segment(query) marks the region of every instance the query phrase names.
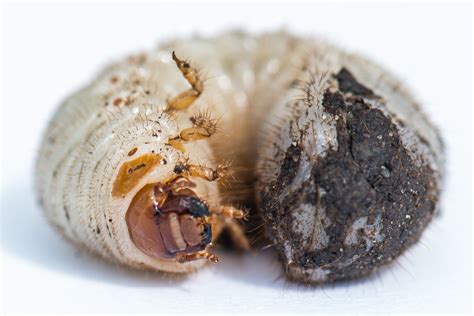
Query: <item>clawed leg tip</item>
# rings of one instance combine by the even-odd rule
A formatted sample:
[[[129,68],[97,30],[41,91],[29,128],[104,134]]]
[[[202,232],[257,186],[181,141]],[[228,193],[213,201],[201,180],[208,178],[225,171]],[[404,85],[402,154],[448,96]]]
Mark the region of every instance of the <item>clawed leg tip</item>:
[[[213,264],[219,263],[219,260],[217,256],[215,255],[210,255],[212,256],[208,256],[210,257],[208,258],[210,262],[215,263]]]
[[[219,261],[218,257],[215,254],[206,252],[195,252],[197,253],[179,255],[176,259],[178,263],[183,263],[196,260],[202,259],[206,259],[211,262],[214,263],[218,263]]]

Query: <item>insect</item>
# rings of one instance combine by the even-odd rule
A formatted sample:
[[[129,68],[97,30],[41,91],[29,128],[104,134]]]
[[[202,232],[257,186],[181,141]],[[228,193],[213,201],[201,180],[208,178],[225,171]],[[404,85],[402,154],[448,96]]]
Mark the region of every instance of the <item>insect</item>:
[[[216,37],[177,39],[160,45],[156,50],[132,56],[107,68],[90,84],[66,100],[50,122],[39,154],[37,180],[38,195],[49,221],[68,239],[112,261],[135,267],[174,272],[193,272],[208,261],[217,262],[210,247],[222,231],[227,229],[235,245],[246,250],[251,247],[239,222],[248,215],[239,205],[256,205],[252,211],[263,219],[262,231],[277,253],[288,278],[307,283],[329,282],[363,276],[394,260],[419,238],[435,212],[443,175],[443,144],[438,132],[406,89],[388,72],[367,59],[346,52],[324,41],[277,32],[256,36],[241,32],[228,32]]]

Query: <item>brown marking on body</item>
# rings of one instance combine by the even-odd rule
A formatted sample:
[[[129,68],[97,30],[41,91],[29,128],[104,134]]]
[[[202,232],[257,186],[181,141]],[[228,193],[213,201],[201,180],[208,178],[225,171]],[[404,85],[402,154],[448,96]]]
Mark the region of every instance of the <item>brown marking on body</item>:
[[[140,156],[133,160],[125,162],[121,167],[114,183],[112,191],[112,196],[118,197],[127,193],[131,191],[140,181],[143,177],[157,165],[159,165],[161,160],[161,156],[157,154],[149,154],[149,153]]]
[[[119,97],[117,98],[113,101],[113,105],[115,106],[119,106],[122,102],[123,101],[122,98]]]
[[[132,156],[137,152],[138,148],[136,147],[133,148],[133,149],[128,152],[128,156]]]
[[[132,104],[134,100],[132,96],[131,95],[127,96],[127,97],[125,101],[125,105],[128,106]]]
[[[116,84],[119,80],[119,79],[118,77],[114,75],[114,76],[111,77],[110,81],[112,84]]]

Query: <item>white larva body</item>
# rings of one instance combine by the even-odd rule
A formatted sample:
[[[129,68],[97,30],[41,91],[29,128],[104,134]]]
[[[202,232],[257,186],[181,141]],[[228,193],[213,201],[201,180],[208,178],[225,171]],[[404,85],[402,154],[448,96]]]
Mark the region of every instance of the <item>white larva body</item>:
[[[159,182],[170,177],[177,162],[187,157],[191,163],[213,166],[217,161],[245,153],[236,144],[245,144],[246,133],[241,132],[248,122],[237,118],[247,116],[250,92],[254,93],[255,83],[264,81],[277,70],[266,65],[273,60],[259,61],[259,53],[267,42],[275,43],[269,47],[277,47],[290,39],[285,34],[271,35],[264,41],[239,33],[230,33],[213,40],[199,39],[181,40],[164,45],[154,51],[132,56],[108,67],[90,84],[68,98],[54,115],[45,134],[39,153],[36,183],[39,199],[50,222],[64,236],[76,244],[112,261],[135,267],[177,272],[191,271],[203,265],[204,260],[181,264],[154,259],[142,253],[131,241],[125,220],[125,214],[133,196],[147,183]],[[206,80],[204,92],[190,109],[184,113],[175,113],[170,117],[164,113],[167,100],[185,90],[188,86],[171,58],[172,50],[192,60],[193,65],[204,72]],[[207,140],[186,144],[188,153],[184,154],[165,144],[169,139],[177,135],[182,128],[190,125],[189,117],[203,108],[215,117],[219,118],[223,130],[216,140],[212,139],[214,152],[210,147]],[[120,166],[138,156],[155,151],[166,161],[149,173],[124,197],[117,198],[110,195]],[[212,205],[218,205],[220,201],[218,184],[196,179],[200,193]],[[127,155],[134,147],[138,150],[131,158]],[[287,45],[283,45],[279,50],[285,53]],[[268,60],[270,51],[263,55]],[[237,166],[245,165],[238,161]]]
[[[219,188],[217,183],[196,179],[198,195],[205,197],[210,205],[219,205],[222,200],[234,202],[247,202],[253,195],[253,178],[257,172],[261,183],[268,183],[279,170],[265,165],[265,158],[275,156],[273,143],[280,142],[284,148],[291,139],[285,139],[285,133],[273,129],[291,114],[285,105],[302,92],[294,86],[295,80],[307,80],[309,70],[314,70],[320,75],[346,66],[362,81],[384,91],[391,98],[386,110],[402,118],[408,125],[408,130],[415,130],[423,135],[435,152],[421,157],[440,159],[440,146],[432,127],[404,91],[399,88],[399,83],[376,66],[362,58],[344,53],[329,44],[312,39],[295,37],[283,32],[257,36],[234,32],[210,39],[194,38],[171,41],[148,53],[136,55],[108,67],[90,84],[66,100],[51,120],[39,152],[36,187],[47,218],[65,237],[77,244],[112,261],[135,267],[176,272],[188,272],[205,265],[204,260],[183,263],[154,259],[141,252],[132,242],[125,220],[125,214],[134,195],[147,183],[163,181],[173,175],[173,170],[177,162],[187,158],[192,163],[213,166],[220,161],[232,158],[239,183]],[[189,87],[171,58],[172,51],[189,60],[206,78],[204,91],[190,109],[169,116],[164,112],[168,99],[177,95]],[[205,108],[215,117],[220,118],[220,132],[209,139],[185,144],[187,152],[183,153],[166,143],[184,128],[190,126],[189,120],[192,114]],[[122,197],[115,197],[111,194],[120,166],[138,156],[155,151],[163,160]],[[315,154],[324,154],[325,145],[335,145],[331,124],[321,124],[322,138],[318,139]],[[138,148],[132,157],[128,155],[134,148]],[[439,166],[439,161],[431,161],[433,165]]]
[[[117,97],[128,93],[127,88],[115,89],[109,78],[115,75],[128,76],[127,71],[134,73],[133,67],[120,71],[120,67],[111,67],[95,83],[68,99],[54,117],[47,132],[38,163],[38,180],[37,187],[48,218],[68,239],[106,258],[137,267],[143,266],[164,270],[173,270],[174,265],[165,261],[160,262],[145,255],[134,246],[129,237],[128,229],[125,222],[125,214],[133,196],[146,183],[159,182],[167,178],[172,174],[174,166],[181,157],[180,152],[169,146],[165,146],[168,137],[177,135],[179,123],[185,124],[184,119],[180,121],[172,120],[163,113],[165,94],[148,97],[142,90],[136,98],[136,105],[129,107],[119,107],[112,104]],[[166,161],[153,171],[147,174],[136,187],[123,198],[113,198],[111,194],[113,183],[121,163],[133,159],[127,155],[134,148],[139,148],[134,156],[155,151]],[[179,72],[172,73],[173,68],[171,62],[168,67],[162,65],[161,74],[169,68],[171,74],[164,74],[170,94],[175,93],[184,85],[178,82]],[[205,142],[192,149],[192,161],[208,161],[211,154],[209,146]],[[211,203],[219,203],[217,184],[200,181],[199,187],[203,194],[212,198]],[[155,89],[159,84],[154,78],[143,84],[150,84],[149,89]],[[195,266],[204,263],[201,261],[191,263]],[[177,266],[188,270],[187,264]]]
[[[106,258],[136,267],[145,267],[169,271],[187,271],[198,267],[206,261],[175,265],[175,263],[150,258],[137,249],[131,241],[125,221],[125,214],[132,198],[144,184],[163,181],[171,176],[176,162],[183,158],[183,154],[170,146],[164,146],[168,139],[178,134],[181,127],[189,125],[189,114],[177,114],[173,118],[165,114],[166,99],[186,89],[186,84],[171,58],[171,53],[160,51],[147,56],[147,64],[139,65],[142,55],[130,57],[127,61],[109,67],[90,85],[68,99],[56,114],[50,124],[40,153],[37,188],[48,218],[68,239]],[[137,148],[136,156],[154,151],[167,161],[149,173],[123,198],[115,198],[111,195],[113,183],[121,164],[132,159],[128,154],[133,148]],[[192,153],[189,158],[192,163],[205,162],[209,165],[213,163],[212,154],[206,140],[196,144],[185,144]],[[218,184],[196,180],[201,194],[208,197],[211,204],[219,204]],[[124,101],[132,95],[134,101],[129,105],[113,105],[120,98]],[[204,96],[200,101],[213,100]]]

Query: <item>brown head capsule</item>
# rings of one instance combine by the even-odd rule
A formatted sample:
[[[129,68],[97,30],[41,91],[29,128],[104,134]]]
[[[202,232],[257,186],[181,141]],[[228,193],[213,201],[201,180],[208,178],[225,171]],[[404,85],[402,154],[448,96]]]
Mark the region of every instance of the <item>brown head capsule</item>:
[[[175,260],[182,262],[203,257],[195,254],[204,251],[212,243],[212,234],[210,221],[211,213],[203,200],[199,199],[192,189],[196,184],[182,178],[178,178],[165,185],[159,183],[147,185],[136,194],[131,203],[127,212],[126,218],[131,237],[136,246],[149,256],[163,260]],[[217,257],[210,253],[208,259],[217,263]]]

